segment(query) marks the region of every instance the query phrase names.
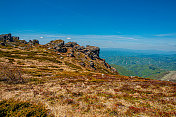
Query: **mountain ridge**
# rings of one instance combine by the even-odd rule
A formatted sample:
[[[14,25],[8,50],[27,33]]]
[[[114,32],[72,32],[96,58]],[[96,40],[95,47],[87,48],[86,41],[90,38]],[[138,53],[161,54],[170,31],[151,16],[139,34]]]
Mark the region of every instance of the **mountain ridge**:
[[[45,45],[40,45],[37,40],[27,42],[18,40],[16,41],[1,41],[0,48],[0,108],[0,114],[7,115],[17,116],[16,114],[23,116],[26,115],[31,115],[36,116],[39,114],[38,107],[27,110],[20,108],[15,105],[23,105],[19,101],[43,105],[42,108],[44,107],[49,110],[46,116],[50,116],[50,113],[57,117],[72,116],[84,117],[89,116],[89,117],[94,116],[100,117],[105,116],[142,116],[146,117],[151,116],[167,116],[171,117],[176,115],[175,101],[176,97],[175,93],[176,83],[168,81],[160,81],[147,78],[143,78],[136,76],[127,76],[119,75],[116,70],[115,70],[106,63],[104,59],[99,58],[99,48],[92,46],[82,47],[74,42],[64,43],[63,40],[58,40],[52,41]],[[19,100],[15,104],[11,101],[6,100]],[[41,112],[46,112],[44,108]],[[4,106],[8,104],[13,106]]]

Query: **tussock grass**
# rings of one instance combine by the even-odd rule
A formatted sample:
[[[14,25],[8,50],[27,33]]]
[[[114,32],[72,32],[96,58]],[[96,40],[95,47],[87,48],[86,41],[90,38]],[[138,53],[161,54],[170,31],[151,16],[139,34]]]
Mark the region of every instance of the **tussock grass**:
[[[10,99],[8,100],[4,100],[0,101],[0,116],[3,117],[21,116],[30,117],[52,117],[51,113],[49,116],[49,111],[46,109],[45,109],[44,105],[40,104],[39,105],[35,104],[31,104],[30,102],[26,101],[22,101]]]

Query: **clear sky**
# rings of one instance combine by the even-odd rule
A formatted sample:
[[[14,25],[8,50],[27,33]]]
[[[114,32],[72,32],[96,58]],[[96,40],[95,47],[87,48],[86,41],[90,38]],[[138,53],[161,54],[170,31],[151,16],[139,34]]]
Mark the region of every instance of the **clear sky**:
[[[86,45],[89,44],[98,46],[104,48],[118,48],[137,49],[144,50],[142,49],[176,51],[176,0],[0,0],[0,33],[11,33],[16,36],[20,36],[21,38],[26,40],[33,39],[39,39],[42,44],[49,42],[50,40],[59,39],[63,39],[69,41],[75,41],[82,45]]]

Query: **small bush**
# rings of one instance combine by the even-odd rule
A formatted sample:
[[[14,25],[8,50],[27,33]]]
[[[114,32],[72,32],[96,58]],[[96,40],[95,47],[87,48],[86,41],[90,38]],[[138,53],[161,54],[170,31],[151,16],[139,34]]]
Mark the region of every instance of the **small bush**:
[[[24,79],[22,77],[22,70],[16,66],[13,65],[9,63],[0,63],[0,81],[6,81],[7,83],[11,83],[15,84],[20,83],[24,83]]]
[[[15,117],[13,116],[18,117],[16,116],[20,117],[18,116],[29,117],[45,117],[52,116],[48,114],[48,110],[46,110],[44,106],[41,103],[40,105],[32,104],[28,102],[24,102],[16,100],[10,99],[8,100],[4,100],[0,102],[0,116],[3,117],[7,116],[7,117],[11,116],[9,117]]]

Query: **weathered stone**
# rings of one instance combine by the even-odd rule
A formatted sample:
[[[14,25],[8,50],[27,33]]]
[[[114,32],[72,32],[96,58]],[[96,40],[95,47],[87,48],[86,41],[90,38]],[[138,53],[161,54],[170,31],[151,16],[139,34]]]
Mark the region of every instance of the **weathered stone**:
[[[39,41],[35,39],[32,41],[33,40],[29,40],[28,44],[33,45],[39,44]]]
[[[13,36],[12,39],[14,42],[18,42],[19,41],[19,37],[17,37]]]
[[[28,44],[32,45],[32,43],[33,45],[32,40],[29,40]]]
[[[58,47],[55,49],[59,52],[66,53],[67,51],[67,49],[63,47]]]
[[[39,44],[39,40],[34,39],[32,42],[34,45],[37,44]]]
[[[61,42],[57,43],[57,46],[60,47],[64,45],[64,41],[59,41]]]
[[[46,44],[47,47],[51,49],[51,48],[55,50],[56,51],[64,53],[68,51],[67,50],[66,48],[63,48],[64,42],[63,40],[53,40],[55,41],[50,41],[50,43]]]
[[[82,50],[86,48],[83,46],[76,46],[75,48],[78,50]]]
[[[83,46],[76,46],[75,48],[80,52],[85,53],[83,54],[88,55],[88,57],[92,59],[92,60],[99,59],[99,54],[100,48],[93,46],[91,46],[87,45],[86,48]]]
[[[20,43],[28,44],[27,43],[25,40],[19,40]]]
[[[62,40],[57,40],[49,42],[56,47],[62,47],[64,45],[64,41]]]
[[[89,51],[95,53],[99,58],[99,54],[100,48],[98,47],[92,46],[88,46],[85,48],[89,50]]]
[[[92,61],[90,61],[90,67],[95,68],[94,66],[94,62]]]
[[[73,47],[77,45],[77,43],[75,42],[69,42],[64,45],[67,47]]]
[[[0,35],[0,41],[5,42],[13,42],[13,39],[10,33],[8,34],[4,34]]]

